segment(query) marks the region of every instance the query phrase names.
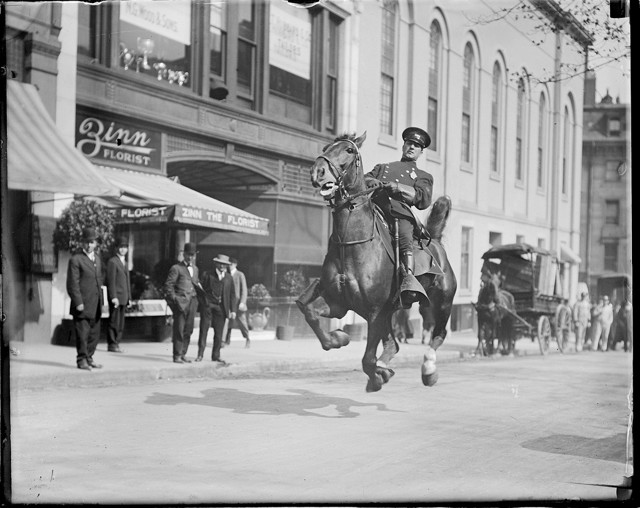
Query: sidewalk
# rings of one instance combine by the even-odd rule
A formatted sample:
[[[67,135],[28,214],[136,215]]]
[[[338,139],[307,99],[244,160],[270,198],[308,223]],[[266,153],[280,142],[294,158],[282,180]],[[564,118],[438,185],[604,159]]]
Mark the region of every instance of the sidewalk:
[[[223,367],[211,361],[212,335],[210,330],[204,361],[197,363],[173,364],[171,342],[125,342],[121,345],[125,352],[121,354],[108,352],[105,342],[100,343],[93,359],[104,367],[87,371],[77,369],[75,361],[75,347],[14,342],[9,345],[19,353],[10,355],[10,383],[12,391],[23,390],[58,389],[62,387],[90,387],[153,383],[159,380],[179,379],[257,377],[264,375],[310,374],[325,371],[340,371],[361,370],[361,360],[366,346],[366,341],[353,341],[347,346],[336,350],[324,351],[317,340],[311,338],[295,339],[288,341],[276,340],[274,331],[252,331],[251,348],[245,348],[245,342],[238,330],[233,330],[230,345],[222,349],[221,357],[230,364]],[[477,339],[473,331],[451,333],[437,352],[438,362],[449,362],[474,357]],[[425,349],[419,337],[400,345],[400,350],[392,362],[391,367],[411,366],[420,367]],[[524,338],[516,342],[517,355],[540,355],[537,343]],[[194,329],[187,357],[192,360],[196,357],[198,329]]]

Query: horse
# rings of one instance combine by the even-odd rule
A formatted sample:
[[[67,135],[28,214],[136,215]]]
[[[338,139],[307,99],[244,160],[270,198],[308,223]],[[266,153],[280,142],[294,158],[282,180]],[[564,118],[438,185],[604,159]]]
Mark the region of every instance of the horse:
[[[490,355],[495,352],[494,341],[498,339],[500,348],[505,355],[513,352],[515,344],[513,336],[513,326],[515,310],[515,303],[513,295],[507,291],[500,289],[501,278],[499,272],[483,276],[481,288],[478,297],[478,301],[475,305],[478,321],[478,348],[483,355]]]
[[[340,328],[327,333],[320,326],[320,318],[342,318],[350,309],[365,319],[368,325],[367,342],[361,368],[368,377],[366,392],[378,391],[395,373],[388,365],[400,348],[392,333],[392,313],[397,310],[399,285],[393,260],[385,246],[385,234],[390,239],[389,229],[380,226],[372,195],[383,190],[367,187],[363,170],[360,149],[366,138],[366,132],[359,136],[345,134],[324,147],[322,154],[317,157],[310,171],[312,184],[333,210],[333,231],[322,267],[321,277],[313,281],[296,301],[307,322],[318,338],[324,351],[348,345],[351,337]],[[450,198],[441,195],[433,204],[426,228],[431,237],[430,252],[442,271],[438,273],[415,274],[425,290],[433,310],[435,325],[421,368],[422,381],[425,386],[432,386],[437,382],[436,351],[443,343],[447,333],[446,326],[450,316],[457,282],[441,242],[451,206]],[[378,345],[382,342],[383,348],[380,358],[376,356]]]

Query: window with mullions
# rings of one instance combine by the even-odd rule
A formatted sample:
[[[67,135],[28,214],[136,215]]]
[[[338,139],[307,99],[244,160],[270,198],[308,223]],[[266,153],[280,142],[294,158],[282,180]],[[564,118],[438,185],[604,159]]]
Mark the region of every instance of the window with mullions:
[[[294,7],[279,1],[271,1],[269,5],[269,45],[267,58],[268,70],[268,89],[266,114],[312,125],[316,129],[335,133],[337,126],[337,92],[339,84],[339,71],[340,25],[342,19],[324,8],[304,9]]]
[[[381,133],[393,136],[394,96],[395,81],[396,21],[396,2],[392,0],[386,0],[383,5],[382,12],[381,51],[382,56],[381,67],[380,102],[380,125]]]
[[[499,158],[500,143],[502,136],[501,122],[502,106],[502,73],[499,65],[496,61],[494,64],[492,80],[492,107],[491,112],[490,151],[490,167],[491,173],[496,175],[500,173]]]
[[[461,125],[462,129],[461,136],[461,157],[463,164],[470,164],[472,160],[472,118],[474,107],[474,88],[475,84],[474,71],[475,64],[473,51],[470,44],[466,44],[464,51],[463,88],[462,93],[462,116]]]
[[[441,75],[443,46],[442,39],[442,33],[437,22],[432,22],[430,32],[430,52],[429,75],[428,108],[427,130],[431,138],[431,142],[428,148],[433,151],[438,151],[439,144],[438,125],[441,90],[440,83]]]
[[[537,186],[540,190],[544,188],[545,176],[546,141],[547,121],[547,114],[546,99],[545,95],[540,93],[539,110],[538,145],[538,159],[537,182]]]
[[[516,168],[516,174],[515,175],[516,181],[522,183],[524,179],[524,147],[525,125],[525,102],[526,98],[525,91],[525,84],[522,78],[518,80],[517,95],[517,107],[516,138]]]

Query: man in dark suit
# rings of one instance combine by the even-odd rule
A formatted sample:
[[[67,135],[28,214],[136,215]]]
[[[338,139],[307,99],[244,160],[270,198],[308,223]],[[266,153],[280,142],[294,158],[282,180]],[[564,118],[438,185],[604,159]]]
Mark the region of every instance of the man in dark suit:
[[[85,370],[90,370],[103,367],[92,359],[100,338],[101,325],[102,297],[102,267],[100,258],[95,251],[97,244],[97,235],[94,228],[84,228],[82,234],[82,251],[73,255],[69,261],[67,275],[67,291],[71,299],[70,312],[73,317],[76,338],[77,360],[77,368]]]
[[[433,184],[433,175],[417,168],[416,161],[422,153],[430,144],[430,137],[426,131],[416,127],[410,127],[403,131],[402,136],[404,141],[401,161],[376,165],[371,172],[366,175],[367,185],[371,187],[382,187],[388,192],[384,193],[378,192],[373,199],[384,211],[386,215],[392,219],[398,218],[399,248],[401,258],[406,270],[406,274],[403,280],[401,288],[402,300],[404,308],[409,308],[411,303],[420,295],[411,289],[421,287],[414,276],[413,239],[413,231],[416,221],[411,209],[411,205],[422,211],[431,205]]]
[[[173,314],[173,362],[178,363],[190,363],[186,356],[194,326],[194,321],[198,306],[196,294],[196,287],[200,285],[197,265],[195,265],[196,247],[194,243],[185,243],[183,253],[183,261],[175,264],[171,267],[164,285],[165,297]]]
[[[227,270],[230,264],[229,257],[225,255],[218,255],[214,260],[215,270],[211,273],[206,272],[203,276],[202,285],[204,292],[204,300],[201,304],[201,316],[198,355],[195,361],[202,361],[204,353],[209,326],[214,328],[214,337],[212,355],[212,360],[222,365],[226,365],[225,361],[220,358],[220,351],[228,326],[229,320],[235,319],[236,297],[233,279]]]
[[[129,303],[131,296],[130,279],[126,256],[128,249],[128,239],[123,237],[119,237],[116,242],[116,254],[110,258],[107,264],[107,280],[106,282],[109,306],[108,351],[120,353],[124,352],[120,347],[120,342],[123,333],[125,322],[125,311]]]

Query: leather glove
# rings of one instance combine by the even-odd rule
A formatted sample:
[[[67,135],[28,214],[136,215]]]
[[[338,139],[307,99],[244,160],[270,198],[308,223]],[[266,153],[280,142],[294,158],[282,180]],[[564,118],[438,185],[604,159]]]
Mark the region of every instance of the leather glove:
[[[385,185],[381,181],[375,178],[369,177],[370,178],[365,178],[365,181],[367,188],[372,189],[378,189],[383,187]]]

